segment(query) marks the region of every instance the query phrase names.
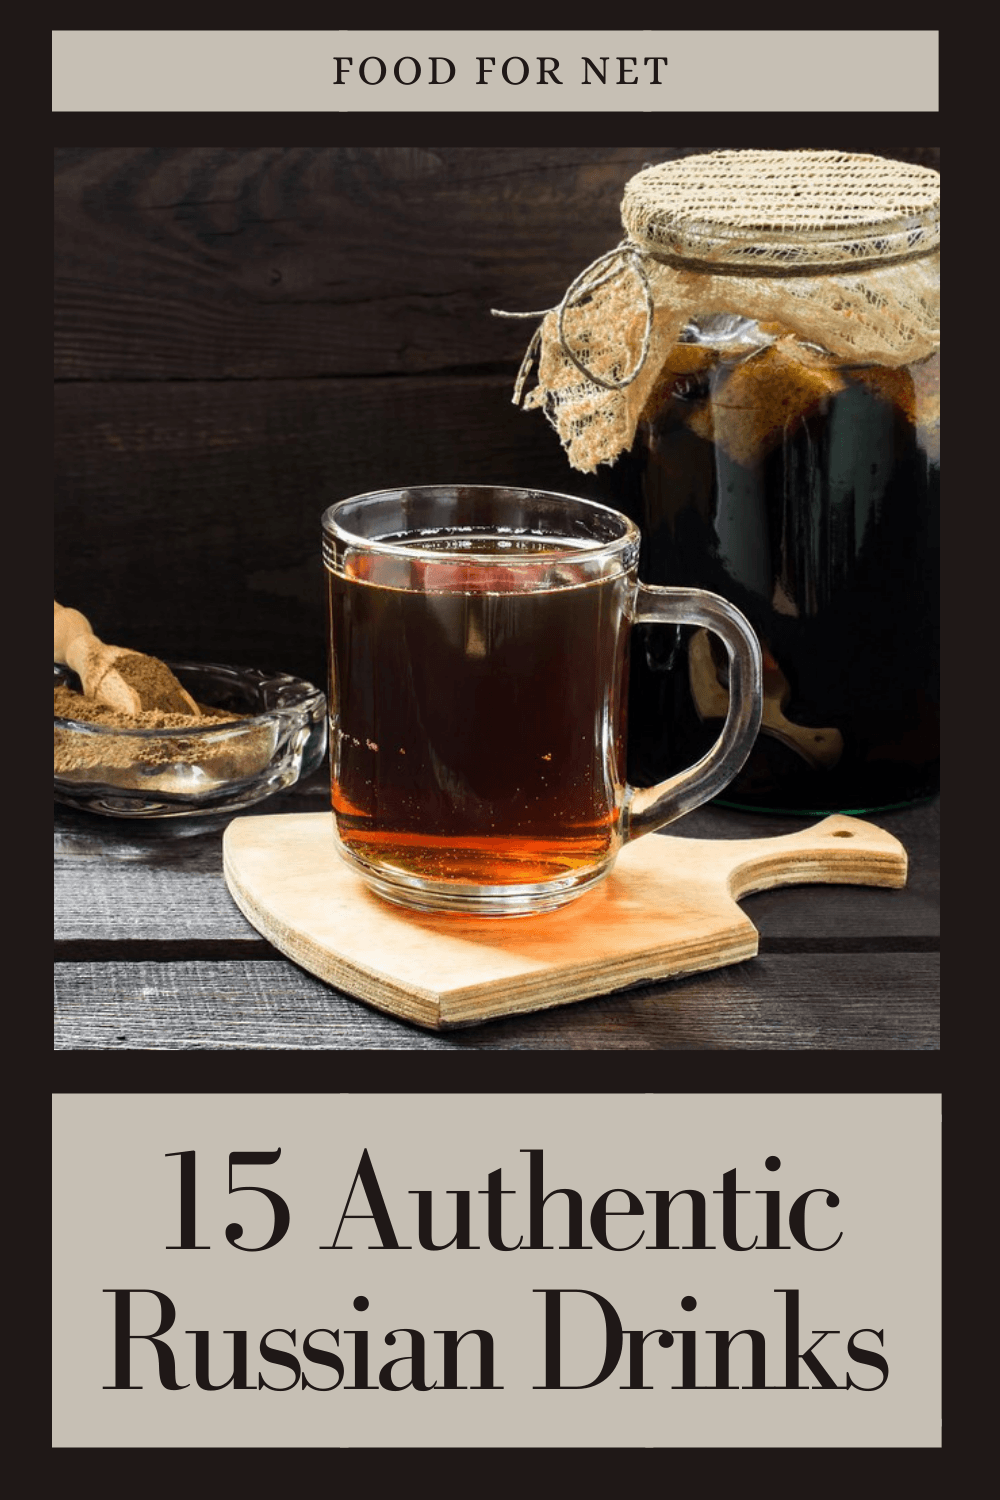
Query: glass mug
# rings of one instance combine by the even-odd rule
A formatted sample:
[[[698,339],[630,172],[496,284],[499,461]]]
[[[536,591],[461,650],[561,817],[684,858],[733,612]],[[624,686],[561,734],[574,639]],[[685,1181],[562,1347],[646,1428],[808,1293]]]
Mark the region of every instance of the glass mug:
[[[377,492],[342,500],[323,515],[323,550],[328,579],[330,646],[330,755],[335,833],[340,852],[379,895],[410,908],[489,915],[521,915],[551,910],[584,893],[607,874],[625,842],[662,827],[718,793],[743,766],[761,719],[761,656],[755,634],[735,606],[705,590],[646,586],[637,580],[640,532],[627,517],[602,505],[557,494],[501,487],[438,485]],[[729,656],[729,712],[716,744],[695,764],[649,789],[626,783],[626,725],[630,628],[640,621],[703,626],[720,637]]]

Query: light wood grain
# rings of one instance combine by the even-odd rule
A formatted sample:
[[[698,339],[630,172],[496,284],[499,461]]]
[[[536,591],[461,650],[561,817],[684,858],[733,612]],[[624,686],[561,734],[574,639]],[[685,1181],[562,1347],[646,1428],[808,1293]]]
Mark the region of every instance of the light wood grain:
[[[560,1005],[648,981],[736,963],[757,953],[757,931],[736,903],[742,894],[783,884],[826,882],[897,886],[905,884],[906,854],[896,838],[860,820],[838,815],[797,833],[770,839],[713,841],[664,836],[641,839],[622,852],[613,871],[597,888],[555,912],[514,920],[414,913],[381,901],[337,854],[330,814],[252,816],[230,824],[222,845],[227,886],[241,911],[271,943],[313,974],[379,1008],[424,1026],[443,1028]]]
[[[939,801],[879,816],[878,822],[902,840],[909,854],[909,879],[905,890],[824,886],[774,889],[745,897],[744,910],[761,932],[760,956],[728,968],[449,1033],[428,1032],[381,1014],[325,985],[277,954],[238,912],[222,880],[221,827],[153,820],[130,822],[103,818],[64,807],[56,807],[56,1047],[61,1050],[242,1051],[438,1050],[795,1051],[937,1050],[939,986]],[[799,820],[709,806],[690,814],[675,829],[690,838],[765,838],[799,827]],[[329,806],[325,777],[319,774],[268,803],[276,811],[318,811]]]
[[[231,818],[183,827],[175,820],[115,821],[57,805],[55,812],[55,882],[54,937],[62,953],[70,945],[108,945],[117,942],[186,944],[188,957],[196,957],[205,944],[229,944],[231,958],[264,946],[258,934],[235,906],[222,878],[222,829]],[[927,951],[937,945],[939,930],[939,800],[877,817],[877,823],[903,842],[909,857],[908,885],[902,890],[807,886],[760,892],[744,898],[743,907],[760,934],[761,952],[790,944],[801,950],[833,951],[864,947],[876,952],[885,945]],[[670,832],[688,838],[761,838],[792,832],[807,821],[774,815],[741,813],[706,805],[675,824]],[[268,801],[267,811],[325,811],[330,803],[326,771]]]

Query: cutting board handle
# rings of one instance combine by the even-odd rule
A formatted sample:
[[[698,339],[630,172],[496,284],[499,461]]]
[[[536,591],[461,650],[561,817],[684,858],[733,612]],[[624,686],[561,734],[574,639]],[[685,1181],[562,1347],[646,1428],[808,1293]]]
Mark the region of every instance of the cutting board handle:
[[[719,850],[725,849],[730,862],[729,890],[734,899],[768,888],[804,883],[837,883],[898,888],[906,885],[907,857],[904,847],[893,835],[863,820],[836,813],[806,829],[787,835],[714,845]]]

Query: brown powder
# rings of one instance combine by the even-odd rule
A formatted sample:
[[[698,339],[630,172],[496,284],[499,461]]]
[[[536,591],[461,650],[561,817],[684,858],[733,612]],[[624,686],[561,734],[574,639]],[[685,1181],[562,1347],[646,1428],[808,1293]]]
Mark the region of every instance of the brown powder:
[[[113,671],[138,694],[140,702],[144,704],[157,704],[168,712],[188,714],[189,709],[177,680],[171,670],[159,659],[135,652],[123,651],[114,658]]]
[[[217,724],[242,720],[249,716],[199,704],[201,718],[186,711],[143,710],[134,715],[118,710],[73,690],[64,684],[54,686],[54,712],[56,717],[124,729],[184,728],[206,727],[205,718]],[[130,681],[129,685],[143,691],[138,682]]]
[[[188,736],[90,734],[54,726],[54,772],[72,779],[105,782],[124,787],[155,785],[159,790],[202,790],[190,785],[192,770],[198,767],[205,783],[218,783],[255,774],[266,766],[274,750],[276,729],[269,721],[234,735],[233,730],[251,716],[199,704],[202,716],[148,709],[132,716],[86,697],[62,684],[54,686],[54,713],[57,718],[122,731],[146,730],[201,729],[204,733]]]

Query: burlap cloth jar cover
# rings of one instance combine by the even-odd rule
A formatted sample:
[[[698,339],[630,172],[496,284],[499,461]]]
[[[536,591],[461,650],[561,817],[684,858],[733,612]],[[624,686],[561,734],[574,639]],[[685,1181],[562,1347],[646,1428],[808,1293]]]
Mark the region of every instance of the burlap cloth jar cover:
[[[886,808],[930,795],[938,779],[939,175],[924,167],[874,157],[827,151],[723,151],[650,166],[627,182],[622,205],[623,241],[583,271],[541,321],[521,365],[514,400],[545,411],[576,470],[600,473],[602,494],[639,523],[645,542],[640,570],[648,582],[709,587],[736,602],[756,627],[765,652],[765,715],[759,743],[726,798],[740,805],[811,812]],[[707,638],[687,633],[665,649],[661,630],[633,651],[630,773],[637,781],[657,781],[711,743],[726,705],[725,673]]]

